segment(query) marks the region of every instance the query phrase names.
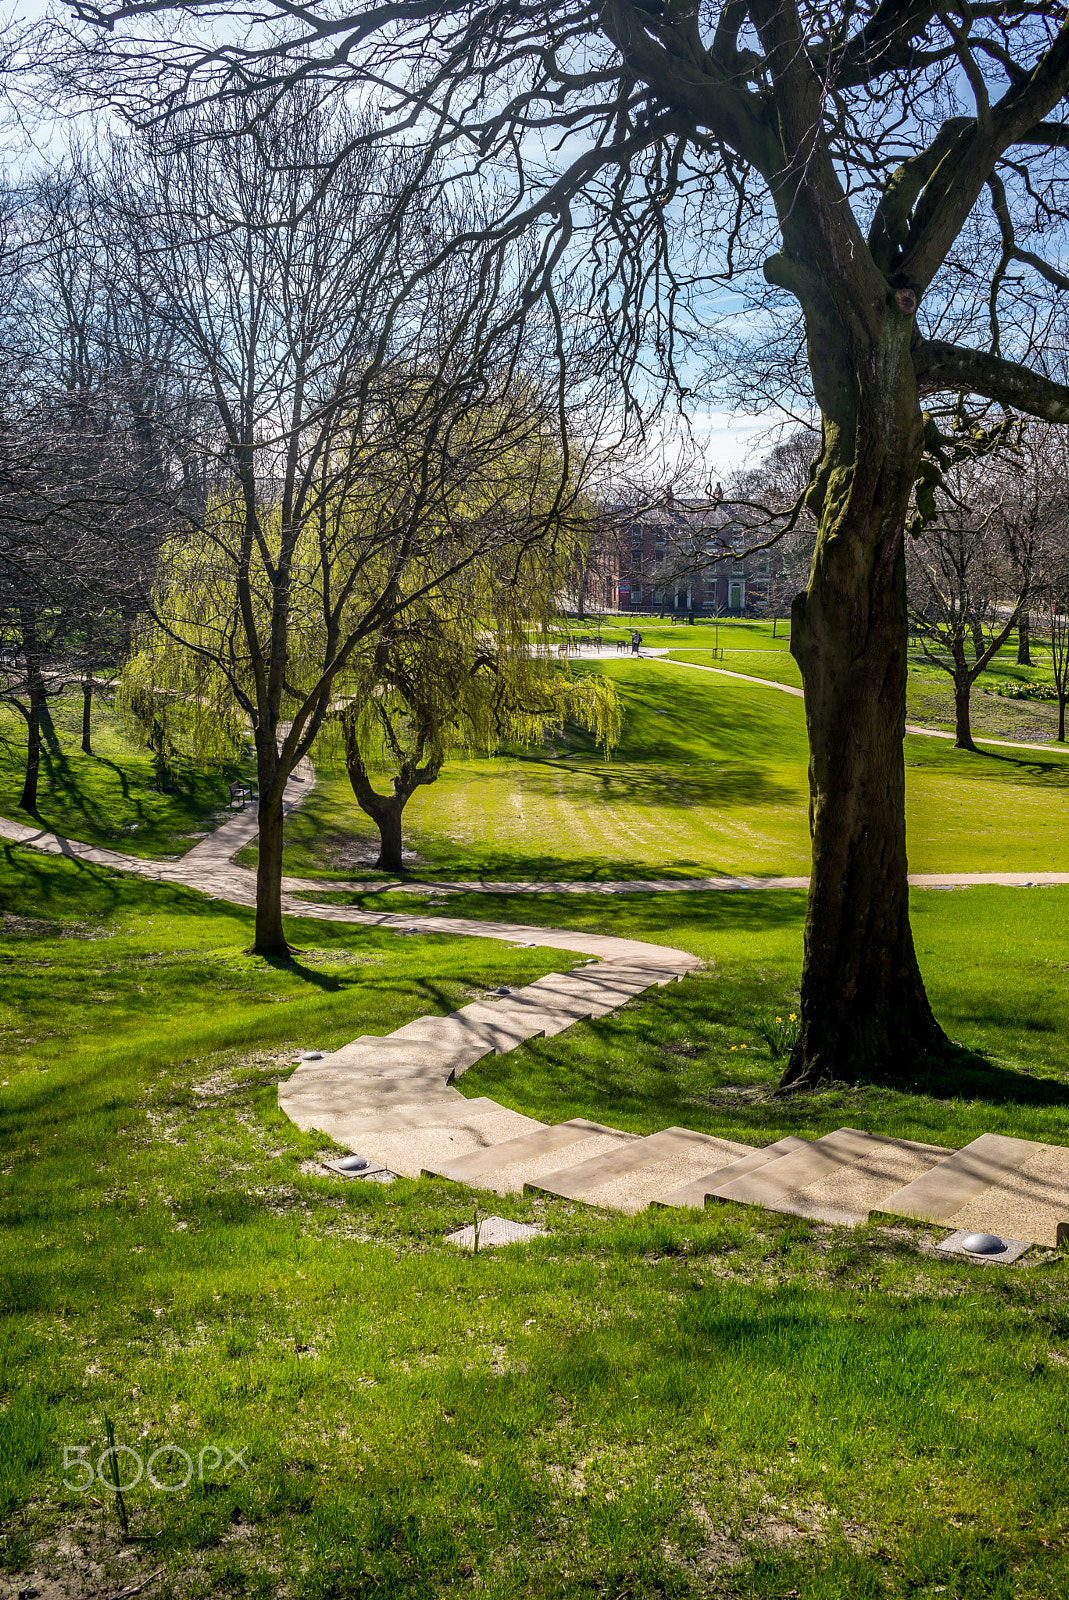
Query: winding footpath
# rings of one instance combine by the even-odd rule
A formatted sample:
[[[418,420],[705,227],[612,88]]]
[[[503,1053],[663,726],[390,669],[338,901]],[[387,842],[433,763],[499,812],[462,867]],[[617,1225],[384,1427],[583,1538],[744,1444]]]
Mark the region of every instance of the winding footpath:
[[[324,1132],[355,1155],[333,1166],[350,1177],[441,1175],[472,1187],[506,1193],[528,1189],[631,1214],[652,1205],[701,1208],[711,1200],[735,1200],[838,1224],[858,1224],[875,1212],[927,1220],[957,1231],[1006,1232],[1014,1242],[1052,1246],[1069,1232],[1069,1149],[985,1134],[960,1152],[845,1128],[812,1141],[791,1136],[760,1149],[675,1126],[643,1138],[580,1118],[549,1126],[483,1097],[466,1098],[454,1084],[473,1063],[610,1013],[636,996],[683,978],[702,965],[691,953],[639,940],[498,921],[368,910],[295,898],[326,889],[392,889],[567,894],[806,889],[808,878],[720,878],[623,880],[611,883],[473,881],[364,884],[284,878],[284,910],[291,915],[417,933],[494,938],[517,946],[559,948],[587,958],[581,966],[465,1006],[450,1015],[421,1017],[384,1036],[362,1036],[329,1055],[307,1051],[278,1092],[280,1107],[301,1129]],[[24,846],[195,890],[241,905],[255,905],[255,874],[232,860],[256,835],[255,802],[174,861],[150,860],[74,841],[30,825],[0,819],[0,837]],[[917,888],[1069,884],[1066,873],[923,874],[909,879]],[[288,783],[283,805],[289,814],[314,788],[314,770],[303,763]],[[746,679],[797,696],[801,691],[759,679]]]

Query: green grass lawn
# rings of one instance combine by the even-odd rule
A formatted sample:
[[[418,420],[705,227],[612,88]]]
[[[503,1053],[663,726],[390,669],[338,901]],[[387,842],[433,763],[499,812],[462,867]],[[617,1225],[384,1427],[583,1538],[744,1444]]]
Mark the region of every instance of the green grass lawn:
[[[603,878],[709,874],[798,875],[809,871],[807,745],[801,700],[664,662],[609,662],[600,668],[616,682],[624,708],[623,740],[610,762],[580,733],[558,739],[554,746],[507,756],[450,763],[436,785],[418,792],[406,811],[406,838],[416,852],[411,865],[422,874],[452,876]],[[913,871],[1069,870],[1069,752],[957,752],[946,742],[917,736],[906,739],[909,852]],[[292,874],[351,874],[374,861],[374,832],[355,804],[346,778],[327,769],[309,803],[288,821],[287,867]],[[240,858],[250,865],[256,858],[252,848]]]
[[[1024,1269],[975,1268],[932,1258],[928,1230],[885,1226],[843,1231],[734,1207],[623,1219],[533,1197],[493,1202],[501,1213],[543,1224],[546,1237],[527,1247],[459,1257],[442,1236],[471,1217],[472,1194],[442,1182],[344,1183],[314,1164],[327,1139],[298,1132],[277,1110],[276,1086],[294,1047],[376,1031],[554,965],[554,953],[295,920],[302,956],[295,971],[242,957],[250,915],[193,895],[10,848],[0,855],[0,903],[4,911],[0,1189],[4,1335],[0,1365],[0,1550],[17,1593],[33,1571],[88,1575],[77,1594],[159,1596],[432,1597],[478,1590],[490,1597],[811,1597],[952,1595],[974,1600],[1063,1594],[1069,1581],[1066,1434],[1057,1424],[1069,1398],[1069,1281],[1061,1252]],[[630,896],[607,902],[457,898],[456,909],[667,938],[712,962],[710,970],[601,1020],[471,1069],[462,1086],[551,1118],[583,1113],[644,1132],[674,1119],[750,1141],[848,1123],[953,1143],[986,1126],[1065,1141],[1069,1080],[1064,1059],[1066,890],[961,892],[915,896],[917,943],[937,1008],[955,1037],[991,1058],[954,1084],[926,1083],[909,1095],[870,1086],[783,1103],[767,1095],[778,1071],[755,1031],[763,1016],[791,1005],[799,970],[800,896]],[[135,1545],[121,1545],[112,1496],[64,1489],[64,1446],[104,1450],[103,1415],[129,1448],[221,1449],[179,1494],[139,1484],[126,1495]],[[156,1460],[161,1480],[184,1473],[175,1455]]]
[[[93,756],[81,752],[81,692],[50,700],[42,749],[38,811],[33,819],[17,808],[25,773],[25,725],[10,708],[0,706],[0,815],[24,822],[37,821],[47,829],[93,844],[119,849],[132,855],[174,857],[182,854],[226,817],[229,781],[240,775],[248,782],[255,779],[255,761],[208,770],[180,767],[174,772],[174,793],[157,794],[151,754],[130,740],[107,697],[95,701],[92,734]]]
[[[542,749],[450,764],[436,786],[418,792],[407,810],[407,833],[417,871],[448,876],[649,877],[725,873],[793,875],[808,871],[807,748],[800,700],[666,662],[609,660],[599,668],[617,682],[625,710],[623,743],[608,763],[584,735],[569,733]],[[980,757],[948,750],[942,741],[907,739],[910,858],[914,871],[1069,869],[1069,830],[1066,825],[1067,754],[988,751]],[[53,702],[53,725],[44,751],[39,822],[50,829],[143,856],[179,856],[226,814],[226,784],[235,771],[181,771],[173,795],[156,795],[148,753],[132,745],[106,702],[95,708],[94,757],[81,755],[78,697]],[[327,764],[310,802],[289,824],[288,870],[295,874],[348,876],[374,862],[374,831],[355,805],[347,780]],[[731,669],[798,679],[781,630],[773,641],[770,624],[721,623],[718,633]],[[1052,715],[1052,706],[976,694],[978,731],[992,708],[992,731],[1029,739],[1036,715]],[[22,730],[10,717],[0,728],[0,814],[14,817],[22,776]],[[911,713],[935,726],[949,714],[944,676],[930,668],[911,677]],[[644,628],[646,639],[707,643],[717,636],[711,626]],[[998,670],[1007,677],[1045,670],[1017,668],[1008,646]],[[700,664],[712,658],[690,649],[679,654]]]
[[[778,622],[774,639],[771,623],[743,621],[699,622],[694,627],[638,622],[645,645],[668,648],[674,660],[715,667],[801,688],[801,674],[789,651],[789,624]],[[1017,665],[1017,637],[1013,634],[978,680],[973,693],[973,734],[1029,742],[1046,742],[1056,739],[1057,706],[1048,702],[1005,699],[996,692],[1002,686],[1022,683],[1053,684],[1049,647],[1041,640],[1032,640],[1032,666]],[[914,723],[951,731],[954,726],[953,685],[949,676],[932,663],[918,646],[910,648],[907,693],[907,718]],[[607,624],[602,636],[613,641],[628,631]],[[714,658],[716,644],[724,654]]]

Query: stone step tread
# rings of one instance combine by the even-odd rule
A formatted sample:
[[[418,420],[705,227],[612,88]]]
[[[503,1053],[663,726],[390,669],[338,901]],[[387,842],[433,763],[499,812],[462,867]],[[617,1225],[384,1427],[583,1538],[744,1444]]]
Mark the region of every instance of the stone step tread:
[[[470,1066],[472,1051],[477,1048],[484,1054],[488,1053],[481,1044],[457,1045],[447,1041],[411,1039],[394,1041],[388,1039],[361,1043],[323,1056],[321,1060],[301,1063],[296,1072],[303,1076],[315,1071],[345,1073],[356,1076],[368,1073],[413,1070],[441,1070],[448,1073],[454,1066]]]
[[[750,1174],[728,1179],[709,1192],[716,1199],[742,1202],[832,1223],[852,1225],[865,1221],[872,1209],[882,1209],[888,1197],[908,1181],[946,1159],[953,1152],[943,1147],[871,1134],[856,1129],[842,1128],[809,1143],[807,1148],[787,1153]]]
[[[640,991],[636,989],[626,989],[619,986],[597,984],[590,980],[577,979],[572,982],[546,985],[546,992],[551,995],[560,994],[568,998],[581,999],[589,1006],[591,1015],[603,1015],[618,1009]]]
[[[495,1004],[476,1001],[462,1008],[456,1015],[475,1024],[484,1035],[492,1039],[499,1052],[513,1047],[501,1041],[513,1040],[519,1042],[541,1036],[544,1032],[537,1014],[528,1010],[525,1015],[520,1009],[510,1010],[505,1001]]]
[[[450,1046],[458,1048],[469,1043],[477,1043],[486,1039],[486,1029],[474,1019],[455,1012],[444,1016],[429,1015],[415,1019],[401,1026],[386,1037],[401,1042],[408,1040],[415,1042],[430,1040],[448,1041]]]
[[[552,1125],[493,1148],[475,1152],[434,1170],[433,1175],[480,1186],[479,1180],[513,1164],[554,1152],[601,1134],[617,1132],[580,1117]]]
[[[551,1036],[590,1016],[592,1007],[585,1001],[557,1004],[550,994],[530,995],[516,993],[495,1002],[492,1008],[507,1026],[515,1025],[525,1030],[525,1037]]]
[[[654,1196],[652,1203],[663,1207],[703,1208],[716,1189],[726,1183],[755,1171],[782,1156],[805,1147],[808,1141],[793,1135],[788,1135],[768,1146],[752,1151],[726,1167],[704,1173],[683,1185]]]
[[[523,1017],[503,1012],[500,1007],[476,1002],[446,1018],[427,1017],[405,1025],[389,1037],[400,1043],[426,1041],[442,1048],[480,1048],[480,1057],[491,1052],[503,1053],[529,1038],[540,1037],[545,1031],[540,1018],[531,1011]]]
[[[893,1214],[914,1217],[921,1220],[942,1222],[957,1214],[962,1207],[978,1198],[986,1190],[998,1185],[1010,1174],[1021,1168],[1046,1148],[1043,1144],[995,1134],[983,1134],[969,1144],[953,1153],[936,1168],[914,1179],[889,1196],[882,1209]]]
[[[544,1148],[539,1140],[533,1152],[508,1160],[466,1180],[474,1187],[487,1188],[499,1193],[519,1193],[526,1187],[537,1187],[539,1178],[561,1166],[560,1146]],[[601,1124],[592,1123],[587,1126],[582,1138],[575,1140],[569,1147],[579,1160],[602,1153],[620,1143],[633,1140],[635,1136]]]
[[[570,1164],[547,1178],[547,1182],[559,1180],[568,1185],[570,1197],[581,1198],[586,1189],[596,1189],[606,1180],[633,1172],[647,1164],[679,1151],[687,1151],[708,1162],[723,1153],[734,1159],[754,1148],[676,1126],[670,1126],[651,1135],[636,1137],[632,1143],[601,1156]]]
[[[643,1210],[658,1193],[716,1165],[727,1166],[752,1151],[753,1147],[680,1127],[670,1127],[656,1133],[574,1163],[539,1179],[539,1190],[604,1208],[632,1213]]]
[[[955,1212],[938,1218],[944,1226],[967,1232],[984,1232],[1054,1248],[1060,1242],[1059,1231],[1069,1229],[1069,1147],[1040,1144],[1025,1160],[1014,1166],[1005,1165],[997,1180],[962,1202]],[[896,1197],[891,1197],[882,1210],[894,1211]],[[1013,1141],[1022,1145],[1031,1141]]]
[[[379,1097],[354,1104],[350,1098],[331,1100],[308,1100],[298,1097],[291,1100],[279,1096],[280,1109],[303,1131],[318,1129],[345,1143],[344,1135],[337,1129],[373,1124],[383,1117],[408,1111],[423,1116],[459,1111],[472,1103],[451,1088],[443,1088],[436,1094],[429,1092],[419,1098],[407,1097]]]
[[[600,980],[605,969],[601,965],[593,968],[568,972],[553,972],[545,975],[526,986],[529,990],[539,991],[543,990],[554,991],[569,995],[586,995],[603,986]]]
[[[453,1071],[447,1066],[432,1065],[423,1067],[390,1068],[378,1073],[369,1070],[338,1068],[316,1073],[295,1072],[285,1084],[280,1084],[280,1095],[284,1092],[288,1098],[305,1098],[323,1095],[337,1096],[348,1093],[357,1096],[382,1090],[392,1086],[416,1089],[423,1085],[447,1086],[453,1079]]]
[[[465,1098],[442,1078],[367,1078],[357,1083],[326,1083],[316,1090],[303,1090],[288,1094],[278,1094],[278,1103],[284,1109],[296,1105],[307,1111],[315,1107],[330,1107],[335,1110],[359,1110],[363,1107],[416,1104],[420,1101]]]
[[[682,968],[676,969],[659,964],[627,963],[614,961],[584,969],[589,976],[605,980],[620,979],[628,981],[643,981],[649,984],[665,985],[679,980],[690,969]]]
[[[457,1094],[452,1094],[440,1103],[417,1102],[391,1107],[379,1107],[368,1111],[348,1114],[343,1119],[359,1133],[413,1130],[446,1122],[465,1122],[476,1116],[490,1116],[503,1109],[497,1102],[488,1097],[467,1098]],[[523,1119],[532,1125],[530,1130],[543,1126],[532,1119]]]
[[[352,1117],[338,1122],[338,1130],[328,1129],[339,1142],[345,1141],[358,1153],[403,1176],[417,1178],[425,1170],[433,1171],[459,1158],[538,1132],[543,1124],[485,1098],[461,1101],[460,1105],[406,1108],[407,1119],[392,1126],[385,1118],[375,1128]]]
[[[617,990],[635,995],[648,987],[673,980],[662,971],[650,969],[623,969],[611,964],[603,964],[596,967],[581,969],[567,975],[580,984],[587,984],[596,989]]]

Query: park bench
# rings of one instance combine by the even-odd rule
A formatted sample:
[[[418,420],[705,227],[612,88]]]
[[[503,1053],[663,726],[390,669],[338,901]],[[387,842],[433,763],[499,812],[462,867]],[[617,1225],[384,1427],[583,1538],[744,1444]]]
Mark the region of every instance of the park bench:
[[[245,809],[246,805],[254,798],[253,787],[240,781],[234,781],[229,784],[229,801],[230,809],[235,809],[235,802],[240,801],[240,808]]]

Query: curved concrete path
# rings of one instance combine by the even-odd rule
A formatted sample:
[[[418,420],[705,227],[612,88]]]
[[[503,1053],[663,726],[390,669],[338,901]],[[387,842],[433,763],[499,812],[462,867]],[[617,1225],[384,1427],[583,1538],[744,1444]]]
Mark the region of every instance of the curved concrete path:
[[[589,958],[580,970],[552,973],[516,991],[505,990],[446,1016],[423,1016],[384,1036],[362,1036],[327,1056],[308,1052],[278,1091],[279,1107],[303,1130],[319,1130],[355,1152],[366,1177],[433,1173],[477,1188],[508,1192],[526,1188],[630,1214],[654,1205],[701,1208],[711,1200],[739,1201],[839,1224],[863,1223],[873,1212],[909,1215],[966,1231],[1003,1231],[1051,1247],[1069,1228],[1069,1150],[985,1134],[960,1153],[846,1128],[812,1141],[789,1137],[761,1150],[675,1126],[642,1138],[580,1118],[549,1126],[483,1097],[464,1098],[454,1080],[484,1056],[563,1031],[577,1022],[602,1017],[648,989],[678,980],[702,964],[691,953],[637,940],[473,919],[369,911],[293,899],[293,888],[310,880],[288,880],[283,906],[289,914],[415,933],[434,932],[570,950]],[[31,826],[0,819],[0,836],[41,850],[213,893],[240,904],[255,904],[255,874],[230,860],[255,834],[254,806],[228,820],[176,862],[156,862],[73,841]],[[657,883],[665,889],[803,887],[806,880],[708,879]],[[298,806],[313,788],[314,775],[308,767],[287,785],[286,811]],[[598,892],[637,892],[651,884],[592,885]],[[969,875],[969,881],[1016,882],[1007,874]],[[1027,881],[1069,882],[1069,875],[1046,874]],[[931,888],[960,882],[928,878]],[[471,885],[516,891],[517,885]],[[528,891],[565,885],[524,885]]]
[[[796,698],[804,699],[804,691],[799,687],[725,669],[670,658],[665,664],[719,675],[778,691]],[[1059,751],[1056,740],[1046,744],[1025,743],[974,735],[974,743],[1013,749],[1069,754],[1065,746]],[[955,737],[954,733],[906,723],[905,732],[910,735],[953,741]],[[659,659],[668,655],[667,651],[643,651],[642,655]]]

